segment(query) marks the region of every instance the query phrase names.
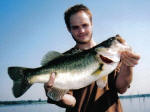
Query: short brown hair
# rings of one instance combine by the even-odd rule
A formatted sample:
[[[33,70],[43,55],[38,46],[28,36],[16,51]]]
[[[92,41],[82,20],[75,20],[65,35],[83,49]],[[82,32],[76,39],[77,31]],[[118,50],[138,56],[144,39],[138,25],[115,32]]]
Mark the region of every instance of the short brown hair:
[[[92,14],[88,8],[82,4],[78,4],[76,5],[75,5],[67,9],[64,14],[64,17],[67,28],[70,30],[70,17],[74,14],[78,12],[83,11],[88,14],[91,22],[92,22]]]

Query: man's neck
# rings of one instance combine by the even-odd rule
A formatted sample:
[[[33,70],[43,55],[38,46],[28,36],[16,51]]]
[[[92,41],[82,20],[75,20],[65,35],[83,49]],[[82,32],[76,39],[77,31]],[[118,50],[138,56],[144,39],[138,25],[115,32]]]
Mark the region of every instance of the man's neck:
[[[76,48],[82,50],[87,50],[95,46],[96,46],[96,42],[93,41],[95,40],[91,40],[90,42],[83,44],[77,43],[75,47]]]

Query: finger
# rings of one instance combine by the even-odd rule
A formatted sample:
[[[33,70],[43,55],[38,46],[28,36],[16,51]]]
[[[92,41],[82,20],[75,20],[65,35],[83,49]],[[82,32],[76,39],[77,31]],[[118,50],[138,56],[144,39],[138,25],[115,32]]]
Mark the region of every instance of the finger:
[[[55,78],[55,73],[52,73],[50,76],[49,81],[48,82],[44,84],[44,87],[46,90],[51,88],[53,85]]]
[[[52,73],[48,82],[47,81],[47,85],[51,87],[54,83],[55,77],[55,73]]]
[[[136,65],[137,63],[138,65],[138,60],[134,58],[128,57],[125,58],[126,61],[130,61],[130,63],[132,63]]]
[[[125,65],[133,67],[138,64],[138,61],[136,59],[130,58],[124,58],[123,60],[122,58],[122,63],[126,64]]]
[[[131,64],[129,62],[124,59],[125,60],[121,60],[121,62],[127,66],[131,66]]]
[[[140,56],[132,53],[127,52],[123,52],[121,56],[121,60],[124,61],[122,62],[127,64],[127,62],[130,66],[137,65],[139,60]]]
[[[124,62],[121,62],[127,66],[134,67],[136,65],[134,64],[129,61],[123,61]]]
[[[133,59],[139,60],[140,59],[140,55],[132,52],[126,51],[124,53],[123,51],[121,55],[125,56],[126,57],[135,58]]]
[[[75,106],[76,102],[76,101],[75,97],[69,94],[65,94],[62,99],[62,102],[67,105],[73,107]]]

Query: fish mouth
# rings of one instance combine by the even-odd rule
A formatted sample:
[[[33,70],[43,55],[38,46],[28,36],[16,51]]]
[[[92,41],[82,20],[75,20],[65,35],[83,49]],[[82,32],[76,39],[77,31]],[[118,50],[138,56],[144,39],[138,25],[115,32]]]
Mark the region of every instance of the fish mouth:
[[[111,51],[107,52],[102,52],[98,54],[100,59],[105,63],[109,64],[114,63],[118,63],[120,60],[120,54],[115,52],[116,51]]]
[[[101,60],[105,63],[109,64],[115,62],[113,60],[109,59],[109,58],[102,55],[100,55]]]

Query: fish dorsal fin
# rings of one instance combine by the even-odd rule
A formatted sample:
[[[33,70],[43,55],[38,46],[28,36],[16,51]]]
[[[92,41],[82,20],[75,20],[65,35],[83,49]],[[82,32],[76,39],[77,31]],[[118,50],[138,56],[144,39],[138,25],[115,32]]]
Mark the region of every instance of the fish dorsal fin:
[[[44,56],[41,62],[42,67],[44,65],[45,65],[52,60],[58,57],[63,55],[63,54],[56,51],[51,51],[49,52],[45,55]]]

